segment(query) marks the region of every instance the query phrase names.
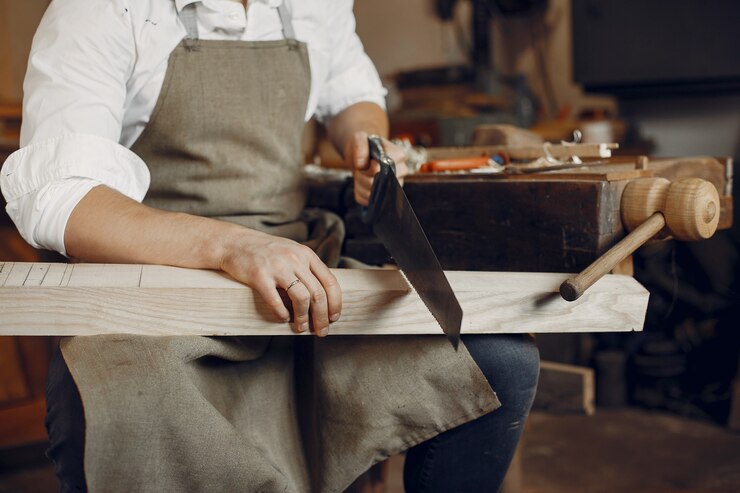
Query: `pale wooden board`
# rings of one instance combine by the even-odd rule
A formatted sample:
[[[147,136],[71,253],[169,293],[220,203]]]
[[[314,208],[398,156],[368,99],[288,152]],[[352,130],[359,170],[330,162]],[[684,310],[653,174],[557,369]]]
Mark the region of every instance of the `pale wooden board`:
[[[162,266],[79,264],[67,266],[64,273],[54,264],[45,264],[48,272],[39,287],[35,271],[41,264],[7,263],[3,268],[11,267],[10,277],[0,284],[0,335],[82,335],[123,333],[157,335],[293,335],[289,324],[275,321],[259,295],[222,273]],[[575,302],[565,302],[558,294],[559,286],[568,274],[475,272],[447,271],[447,276],[463,308],[462,333],[587,332],[642,330],[649,293],[638,283],[628,276],[606,276]],[[439,334],[441,330],[416,293],[411,290],[401,274],[394,270],[352,270],[334,269],[343,291],[343,308],[341,320],[331,326],[331,334]],[[51,273],[54,283],[46,283]]]
[[[13,263],[0,262],[0,286],[4,285],[9,275],[13,265]]]
[[[50,264],[46,263],[35,263],[31,268],[23,284],[25,286],[40,286],[42,283],[49,269]]]
[[[465,147],[440,147],[427,149],[427,157],[429,161],[460,157],[465,157],[495,154],[499,152],[506,152],[512,159],[519,160],[535,159],[546,156],[544,146],[467,146]],[[583,158],[606,158],[611,157],[611,150],[620,148],[617,143],[603,143],[601,144],[550,144],[548,150],[551,156],[558,159],[564,159],[576,156]]]
[[[62,285],[62,280],[63,280],[68,269],[72,268],[72,264],[51,264],[41,284],[43,286],[58,286]]]
[[[12,287],[17,286],[23,286],[34,264],[28,263],[9,263],[11,264],[5,263],[7,268],[9,264],[9,270],[8,275],[4,282],[4,286]]]
[[[426,173],[416,173],[406,177],[406,181],[428,181],[457,179],[498,180],[505,180],[510,181],[514,180],[571,181],[585,180],[590,181],[610,181],[631,180],[655,175],[652,170],[640,170],[634,169],[634,163],[627,164],[589,165],[564,169],[553,168],[552,170],[540,169],[535,172],[509,173],[489,173],[479,172],[482,168],[478,170],[471,170],[448,172]]]

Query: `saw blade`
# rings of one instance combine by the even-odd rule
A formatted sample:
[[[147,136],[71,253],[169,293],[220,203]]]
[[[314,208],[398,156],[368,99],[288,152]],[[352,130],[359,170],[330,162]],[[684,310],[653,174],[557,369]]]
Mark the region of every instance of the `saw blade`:
[[[369,204],[365,212],[366,221],[371,223],[375,234],[382,242],[408,280],[439,324],[454,348],[458,348],[462,316],[462,309],[426,236],[407,198],[396,177],[393,162],[384,152],[378,152],[379,142],[371,142],[371,156],[378,161],[381,167],[380,172],[375,176]]]

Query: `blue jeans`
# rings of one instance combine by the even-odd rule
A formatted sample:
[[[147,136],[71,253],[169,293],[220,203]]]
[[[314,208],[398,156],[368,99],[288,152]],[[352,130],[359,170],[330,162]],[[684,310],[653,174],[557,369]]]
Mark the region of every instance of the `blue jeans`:
[[[495,493],[499,489],[517,446],[535,394],[539,373],[539,353],[532,337],[524,334],[502,335],[463,335],[462,338],[471,355],[497,394],[502,406],[498,409],[473,421],[445,432],[407,451],[404,472],[405,490],[410,493],[430,493],[434,492],[455,493]]]
[[[463,492],[468,493],[497,491],[513,456],[534,396],[539,372],[539,355],[531,335],[463,335],[463,339],[467,348],[497,394],[503,406],[497,410],[418,445],[407,452],[404,473],[405,489],[409,492]],[[46,423],[51,445],[46,455],[53,460],[63,493],[86,491],[83,463],[85,430],[83,409],[76,386],[58,350],[51,365],[47,389],[47,412]]]

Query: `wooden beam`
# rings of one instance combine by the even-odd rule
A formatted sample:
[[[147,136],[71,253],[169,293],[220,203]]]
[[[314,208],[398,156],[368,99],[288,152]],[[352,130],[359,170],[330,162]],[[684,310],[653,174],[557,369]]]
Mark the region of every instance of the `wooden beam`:
[[[84,335],[123,333],[153,335],[288,335],[293,333],[287,323],[274,322],[266,304],[251,289],[218,272],[149,265],[15,263],[0,263],[0,335]],[[558,287],[568,274],[475,272],[448,271],[447,276],[463,308],[462,333],[585,332],[642,330],[649,293],[634,279],[624,276],[607,276],[597,283],[578,302],[569,303],[559,297]],[[341,320],[332,325],[332,334],[362,335],[379,334],[440,334],[441,330],[416,293],[412,291],[398,270],[351,270],[335,269],[335,274],[343,290],[343,311]]]
[[[427,149],[427,157],[429,161],[458,157],[466,157],[484,155],[491,155],[501,152],[507,153],[510,158],[516,160],[535,160],[540,157],[545,157],[547,154],[543,145],[537,146],[477,146],[455,147],[440,147]],[[583,158],[606,158],[611,157],[611,151],[620,147],[617,143],[599,143],[595,144],[549,144],[547,150],[552,158],[565,159],[575,156]]]
[[[590,368],[541,360],[538,388],[533,405],[534,409],[556,412],[567,412],[584,413],[590,416],[595,412],[595,389],[594,370]]]

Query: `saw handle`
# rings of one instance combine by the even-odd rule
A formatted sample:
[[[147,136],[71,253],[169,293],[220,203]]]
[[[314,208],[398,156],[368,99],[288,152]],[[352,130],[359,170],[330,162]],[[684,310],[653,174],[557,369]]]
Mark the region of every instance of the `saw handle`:
[[[567,280],[560,287],[560,294],[566,301],[575,301],[593,284],[650,239],[657,235],[664,236],[671,235],[677,239],[685,241],[695,241],[711,237],[717,229],[720,208],[718,191],[710,182],[696,178],[683,179],[672,183],[664,178],[645,178],[630,182],[625,188],[621,202],[621,211],[623,224],[630,233],[575,277]]]
[[[385,201],[385,197],[388,186],[388,181],[395,178],[395,164],[392,158],[385,153],[383,146],[381,137],[373,135],[368,137],[369,153],[370,159],[377,161],[380,167],[379,171],[374,177],[369,200],[367,206],[362,208],[362,218],[365,224],[371,224],[378,215]]]

